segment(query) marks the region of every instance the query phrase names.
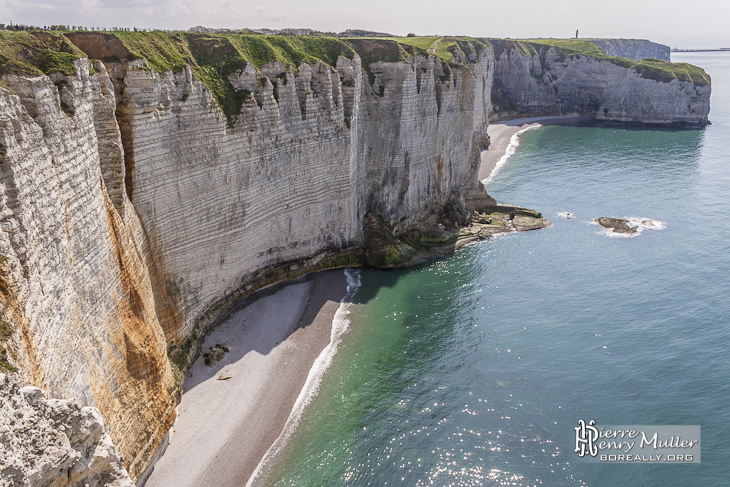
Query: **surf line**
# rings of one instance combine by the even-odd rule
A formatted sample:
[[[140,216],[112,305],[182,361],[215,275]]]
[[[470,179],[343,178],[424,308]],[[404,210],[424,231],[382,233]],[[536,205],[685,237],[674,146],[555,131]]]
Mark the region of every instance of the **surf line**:
[[[543,126],[541,124],[535,123],[518,131],[511,136],[510,141],[504,153],[497,162],[487,178],[481,181],[484,186],[486,186],[490,183],[501,168],[505,165],[507,161],[516,151],[516,149],[519,145],[519,136],[529,130],[538,128]]]
[[[319,390],[324,374],[332,362],[343,336],[349,328],[350,322],[349,318],[351,301],[361,284],[360,270],[355,269],[345,269],[347,284],[347,294],[342,299],[333,319],[329,344],[325,347],[315,361],[309,373],[305,383],[280,434],[261,459],[253,473],[247,482],[245,487],[252,487],[264,480],[261,476],[268,463],[275,459],[277,453],[286,443],[288,439],[296,429],[306,407],[316,395]]]

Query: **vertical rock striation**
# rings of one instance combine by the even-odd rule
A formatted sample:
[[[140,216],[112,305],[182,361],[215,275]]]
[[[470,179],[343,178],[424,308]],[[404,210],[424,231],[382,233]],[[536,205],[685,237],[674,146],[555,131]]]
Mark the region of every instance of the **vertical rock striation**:
[[[95,63],[96,74],[90,77],[87,59],[79,59],[76,76],[33,77],[5,76],[2,81],[16,93],[0,89],[0,143],[4,149],[0,166],[0,252],[3,256],[4,311],[13,331],[10,339],[15,365],[21,369],[27,381],[46,389],[54,397],[73,397],[82,404],[98,407],[105,417],[110,434],[131,466],[131,474],[154,451],[174,418],[174,377],[166,357],[166,342],[157,318],[149,274],[146,241],[135,211],[123,191],[107,190],[106,182],[120,175],[120,138],[114,115],[116,105],[103,64]]]
[[[575,114],[589,116],[597,120],[665,125],[704,126],[708,121],[711,86],[707,75],[688,65],[674,65],[660,61],[649,61],[634,64],[631,60],[564,50],[543,44],[520,41],[495,41],[496,60],[492,98],[494,106],[493,120],[523,116]],[[681,70],[676,66],[688,66]]]
[[[293,66],[275,57],[258,63],[215,56],[216,38],[135,34],[134,42],[178,42],[190,63],[175,70],[154,69],[155,64],[134,53],[116,35],[74,34],[67,36],[94,61],[75,59],[70,73],[25,74],[9,69],[3,71],[0,92],[0,290],[2,297],[0,340],[25,381],[46,389],[52,397],[74,397],[82,406],[97,406],[133,480],[142,474],[175,418],[174,406],[180,390],[180,373],[168,353],[182,365],[195,353],[196,340],[232,300],[263,286],[317,269],[365,263],[366,221],[392,236],[421,231],[494,203],[477,179],[480,150],[488,145],[486,130],[490,117],[524,113],[585,113],[601,119],[665,123],[703,124],[709,107],[709,85],[674,79],[668,82],[651,79],[635,69],[590,56],[566,55],[551,47],[530,53],[501,42],[456,43],[442,58],[389,40],[359,40],[335,55],[322,48],[330,61],[302,61]],[[220,78],[210,78],[194,61],[197,50],[231,68]],[[220,42],[222,54],[233,57],[237,43]]]

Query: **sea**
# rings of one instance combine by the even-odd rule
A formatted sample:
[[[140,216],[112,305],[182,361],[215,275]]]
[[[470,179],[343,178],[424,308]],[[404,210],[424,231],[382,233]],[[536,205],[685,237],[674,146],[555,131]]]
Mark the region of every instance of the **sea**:
[[[730,59],[730,53],[675,53],[672,60],[700,65],[712,76],[711,125],[702,129],[666,129],[625,126],[546,126],[522,133],[512,155],[486,187],[498,201],[538,209],[554,224],[548,229],[507,235],[469,245],[456,252],[405,270],[347,270],[351,291],[337,315],[329,357],[292,420],[291,433],[277,446],[266,484],[277,486],[730,486]],[[590,463],[576,454],[576,428],[581,420],[602,425],[697,425],[701,427],[701,463],[674,462]],[[630,238],[614,235],[591,222],[601,216],[632,219],[642,230]]]

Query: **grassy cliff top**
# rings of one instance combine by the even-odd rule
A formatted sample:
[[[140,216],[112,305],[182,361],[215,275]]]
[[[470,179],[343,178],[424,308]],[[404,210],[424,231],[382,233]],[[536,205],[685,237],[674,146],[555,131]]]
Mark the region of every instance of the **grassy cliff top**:
[[[43,33],[36,36],[28,32],[15,32],[0,30],[0,73],[41,75],[59,72],[71,76],[76,74],[76,70],[73,64],[77,59],[87,56],[64,36],[60,34]]]
[[[622,67],[635,69],[642,77],[662,82],[669,82],[675,79],[682,81],[689,81],[699,85],[711,85],[711,78],[702,68],[685,63],[671,63],[657,59],[650,58],[639,61],[625,58],[610,56],[594,44],[580,40],[564,39],[503,40],[491,39],[497,58],[506,50],[516,49],[521,55],[530,56],[536,55],[542,58],[551,47],[555,52],[559,59],[566,59],[578,56],[592,57],[599,60],[605,60]]]
[[[112,63],[143,58],[158,72],[178,72],[186,66],[210,89],[228,119],[240,112],[245,96],[233,89],[228,76],[250,64],[259,70],[268,62],[277,61],[295,73],[301,63],[315,64],[318,60],[334,67],[339,56],[351,59],[358,54],[371,79],[370,64],[380,61],[392,62],[405,61],[414,56],[431,55],[453,66],[474,61],[483,50],[492,46],[497,57],[514,50],[523,55],[544,57],[552,47],[560,60],[579,56],[588,56],[637,70],[642,77],[666,82],[677,79],[703,85],[710,84],[710,78],[701,68],[682,63],[670,63],[653,59],[637,61],[609,56],[593,43],[566,39],[546,39],[520,40],[433,36],[421,37],[360,37],[342,38],[318,36],[259,35],[247,34],[208,34],[181,32],[82,32],[76,33],[22,32],[0,31],[0,73],[50,74],[58,71],[70,76],[76,73],[73,63],[77,58],[88,57]]]

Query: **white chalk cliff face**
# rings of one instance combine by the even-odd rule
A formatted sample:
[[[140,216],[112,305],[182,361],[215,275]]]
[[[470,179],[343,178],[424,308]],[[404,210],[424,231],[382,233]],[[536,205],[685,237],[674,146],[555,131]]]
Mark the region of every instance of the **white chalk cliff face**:
[[[80,59],[76,77],[57,76],[61,92],[49,77],[26,78],[7,76],[2,79],[16,94],[0,89],[0,143],[3,149],[0,171],[0,252],[4,258],[2,263],[3,319],[11,323],[10,347],[15,364],[28,382],[46,389],[52,397],[68,397],[101,410],[114,440],[133,468],[154,451],[174,418],[173,374],[166,356],[166,341],[158,321],[148,268],[151,262],[144,231],[129,200],[123,197],[115,208],[103,175],[120,171],[121,143],[114,115],[115,98],[103,64],[96,62],[96,74],[90,77],[87,59]],[[72,117],[60,110],[61,99],[74,113]]]
[[[515,49],[508,48],[501,51],[495,65],[493,100],[497,114],[492,119],[531,115],[558,115],[575,114],[589,116],[597,120],[667,125],[688,125],[705,126],[708,120],[711,85],[673,79],[669,81],[659,81],[644,77],[634,69],[629,69],[608,61],[582,55],[561,59],[552,48],[541,55],[523,55]]]
[[[669,46],[645,40],[637,39],[586,39],[585,41],[595,45],[601,49],[610,56],[615,56],[638,60],[649,58],[659,59],[669,62],[671,50]]]
[[[46,399],[42,390],[34,386],[19,387],[16,380],[0,373],[0,400],[3,406],[0,410],[0,477],[2,485],[15,487],[28,486],[59,487],[63,486],[94,487],[130,487],[134,486],[110,437],[105,430],[102,416],[98,409],[87,406],[81,407],[75,400],[55,399]]]
[[[473,200],[487,195],[474,177],[479,165],[478,137],[484,137],[486,112],[475,105],[477,91],[482,97],[485,89],[468,70],[452,70],[450,79],[441,82],[440,65],[432,58],[370,65],[376,80],[371,87],[358,60],[339,59],[336,68],[322,64],[301,66],[296,76],[275,63],[263,68],[267,81],[262,88],[252,66],[232,77],[234,88],[254,93],[244,104],[241,118],[230,128],[206,89],[187,72],[160,77],[144,69],[128,68],[124,81],[124,120],[134,141],[134,167],[128,188],[153,250],[156,263],[177,313],[162,323],[169,339],[185,339],[202,313],[263,269],[289,262],[295,263],[323,253],[358,247],[363,243],[362,218],[371,210],[404,227],[424,220],[456,193]],[[481,126],[475,126],[477,109]]]
[[[336,259],[363,246],[363,219],[368,212],[379,214],[401,232],[425,222],[447,204],[464,211],[493,203],[478,180],[479,150],[487,145],[486,129],[493,110],[493,81],[500,80],[503,91],[523,109],[561,113],[577,111],[617,120],[701,122],[707,118],[709,87],[645,80],[631,70],[585,58],[551,63],[550,74],[539,69],[539,60],[504,53],[497,62],[491,46],[451,67],[431,56],[413,56],[406,61],[362,63],[360,57],[338,59],[336,66],[303,64],[294,72],[277,63],[268,63],[258,72],[250,65],[228,78],[235,89],[247,94],[240,114],[227,120],[208,89],[190,71],[156,73],[145,60],[94,62],[92,75],[86,58],[76,61],[76,76],[3,76],[0,97],[0,287],[3,297],[2,317],[12,331],[6,345],[25,382],[44,388],[51,397],[74,397],[82,406],[97,406],[133,480],[141,475],[173,421],[179,377],[168,359],[168,352],[190,354],[190,340],[210,325],[232,300],[265,285],[315,269],[354,262]]]

